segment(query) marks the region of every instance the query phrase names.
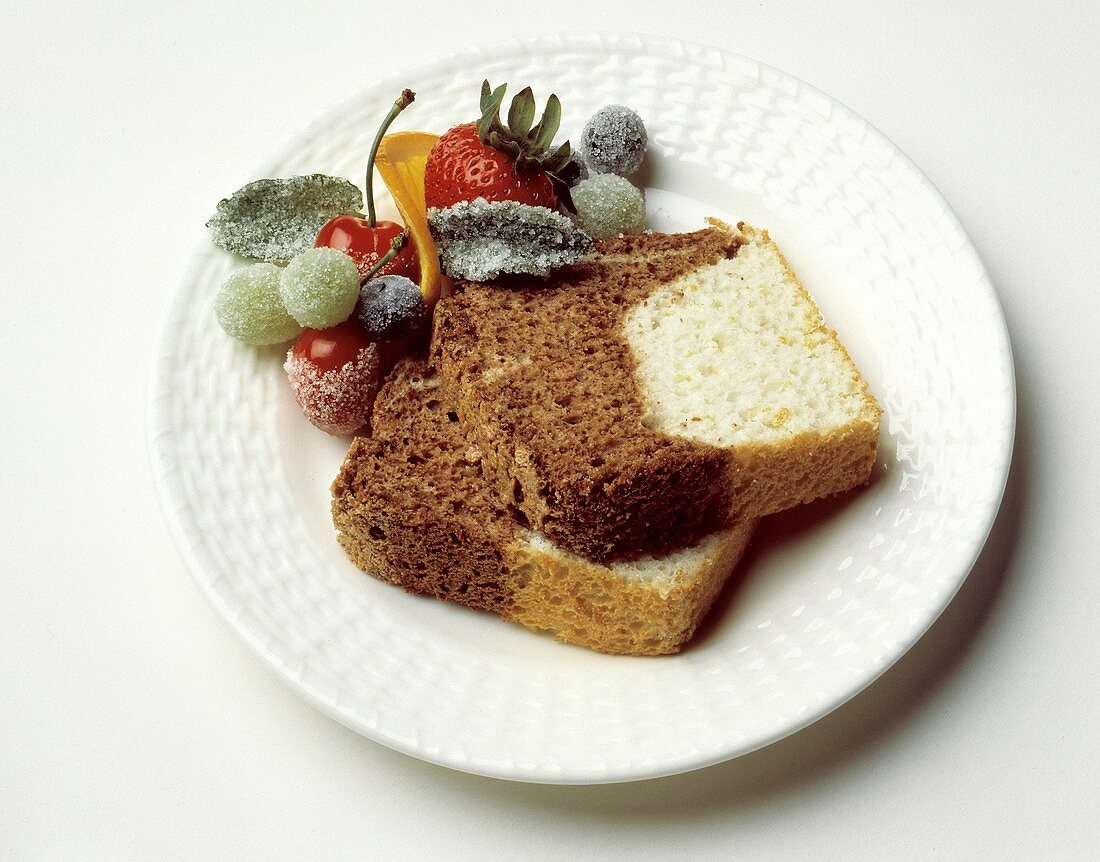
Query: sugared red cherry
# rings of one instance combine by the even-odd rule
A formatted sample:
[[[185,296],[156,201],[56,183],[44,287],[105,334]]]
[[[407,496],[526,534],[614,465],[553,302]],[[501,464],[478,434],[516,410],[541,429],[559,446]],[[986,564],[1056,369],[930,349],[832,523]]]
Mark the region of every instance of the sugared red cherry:
[[[296,356],[309,360],[322,372],[335,370],[356,359],[360,351],[369,348],[374,343],[356,322],[348,322],[326,329],[305,329],[293,344],[293,351]]]
[[[376,133],[366,166],[365,197],[367,213],[365,218],[352,215],[337,216],[322,227],[315,242],[315,247],[331,247],[343,251],[355,261],[363,281],[369,275],[393,274],[405,276],[419,283],[420,271],[417,249],[414,242],[406,237],[396,256],[376,272],[370,272],[391,249],[394,241],[403,231],[402,226],[393,222],[377,220],[373,192],[374,167],[379,146],[384,135],[398,114],[414,100],[416,94],[405,88],[397,98]]]
[[[403,232],[402,226],[392,221],[377,221],[372,228],[369,219],[349,215],[341,215],[332,219],[320,229],[314,247],[330,247],[340,250],[352,258],[359,270],[360,277],[364,278],[391,248],[393,240]],[[408,236],[397,255],[376,274],[381,275],[393,274],[405,276],[415,282],[419,282],[420,274],[418,255],[415,242]]]
[[[306,329],[288,352],[284,367],[296,399],[309,421],[322,430],[335,435],[351,435],[369,423],[374,401],[381,383],[381,349],[353,321],[322,330]]]

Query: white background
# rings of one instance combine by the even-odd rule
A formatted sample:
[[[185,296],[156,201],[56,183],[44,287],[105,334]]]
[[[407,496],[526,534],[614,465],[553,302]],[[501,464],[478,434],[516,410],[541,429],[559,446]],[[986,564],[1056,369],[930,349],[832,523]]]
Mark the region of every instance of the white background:
[[[570,6],[448,0],[429,5],[251,2],[62,4],[5,0],[0,6],[0,805],[0,859],[560,858],[967,859],[1100,858],[1100,629],[1098,327],[1100,323],[1100,8],[1094,2],[1015,3],[746,2],[643,5],[639,0]],[[459,46],[580,27],[661,33],[742,52],[807,80],[865,116],[919,163],[955,207],[998,287],[1014,344],[1019,392],[1017,451],[1002,513],[976,570],[933,630],[877,684],[826,719],[769,749],[694,774],[630,785],[587,787],[526,786],[467,776],[398,755],[335,724],[294,696],[222,626],[186,574],[159,515],[145,450],[143,415],[156,324],[214,204],[307,123],[374,78]]]

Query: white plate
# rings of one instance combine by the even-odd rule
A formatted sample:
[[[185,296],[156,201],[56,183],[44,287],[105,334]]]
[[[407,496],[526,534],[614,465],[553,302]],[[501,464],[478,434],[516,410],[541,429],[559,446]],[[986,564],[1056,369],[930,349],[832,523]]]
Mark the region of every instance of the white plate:
[[[575,139],[586,116],[605,103],[627,103],[641,112],[652,137],[646,173],[653,227],[664,230],[696,228],[707,214],[768,227],[852,354],[885,410],[880,460],[870,487],[766,522],[753,549],[695,643],[680,656],[656,659],[609,657],[558,643],[486,614],[413,596],[361,574],[346,560],[333,538],[327,494],[347,444],[314,430],[298,413],[280,367],[280,351],[240,348],[217,329],[210,308],[216,288],[239,263],[204,241],[167,318],[156,362],[150,432],[160,497],[188,567],[220,615],[290,685],[324,712],[366,736],[417,757],[466,771],[527,781],[577,783],[621,781],[684,771],[728,759],[781,738],[834,709],[874,680],[927,630],[966,577],[990,529],[1006,479],[1014,425],[1014,390],[1010,348],[995,293],[965,233],[937,191],[897,148],[852,112],[805,84],[751,60],[704,47],[635,36],[590,35],[502,45],[437,62],[375,86],[319,122],[255,177],[320,171],[359,178],[376,124],[402,85],[416,89],[417,99],[396,127],[440,130],[473,117],[481,78],[560,94],[565,110],[564,132]]]

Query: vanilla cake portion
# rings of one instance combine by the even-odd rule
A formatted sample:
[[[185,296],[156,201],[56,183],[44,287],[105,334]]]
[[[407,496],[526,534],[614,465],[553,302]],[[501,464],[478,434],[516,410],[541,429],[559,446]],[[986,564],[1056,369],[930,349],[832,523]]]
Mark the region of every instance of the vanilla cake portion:
[[[857,369],[766,233],[742,226],[743,241],[734,256],[701,267],[664,285],[630,309],[624,317],[622,331],[638,363],[636,374],[646,407],[642,421],[647,427],[721,447],[776,446],[799,435],[841,428],[850,423],[877,427],[879,411]]]
[[[879,408],[850,358],[766,232],[741,224],[736,229],[718,224],[693,233],[628,235],[599,244],[596,254],[545,279],[515,278],[489,283],[462,282],[436,306],[432,355],[460,419],[480,448],[485,475],[501,499],[558,546],[598,562],[661,555],[698,542],[714,530],[855,487],[869,479],[877,448]]]
[[[608,653],[646,655],[676,653],[691,636],[730,575],[749,540],[754,522],[745,520],[708,536],[696,544],[661,557],[645,556],[630,562],[603,565],[581,558],[561,548],[543,534],[527,529],[511,508],[492,491],[482,474],[480,448],[467,436],[434,371],[423,360],[409,358],[399,363],[379,394],[372,422],[372,437],[356,438],[333,485],[332,513],[339,541],[352,561],[369,574],[414,592],[488,611],[532,629],[545,630],[566,641]]]

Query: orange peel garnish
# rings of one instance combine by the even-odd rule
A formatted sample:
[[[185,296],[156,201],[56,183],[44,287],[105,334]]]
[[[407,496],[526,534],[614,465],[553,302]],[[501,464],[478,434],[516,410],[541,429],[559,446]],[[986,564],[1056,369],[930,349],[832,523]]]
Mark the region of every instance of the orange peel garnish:
[[[440,294],[440,266],[435,244],[428,227],[424,185],[426,159],[440,136],[425,132],[407,131],[386,135],[378,147],[375,165],[387,187],[417,248],[421,275],[420,289],[429,308],[433,306]]]

